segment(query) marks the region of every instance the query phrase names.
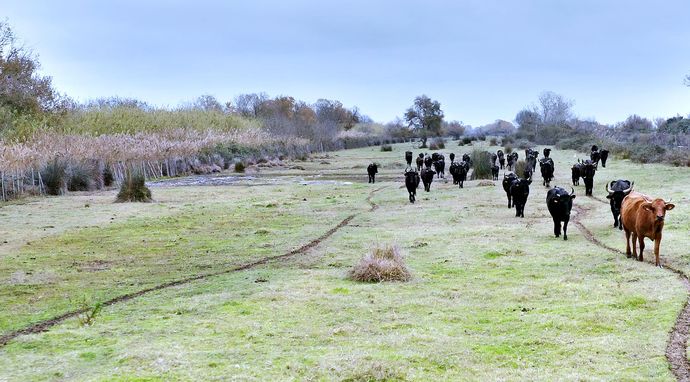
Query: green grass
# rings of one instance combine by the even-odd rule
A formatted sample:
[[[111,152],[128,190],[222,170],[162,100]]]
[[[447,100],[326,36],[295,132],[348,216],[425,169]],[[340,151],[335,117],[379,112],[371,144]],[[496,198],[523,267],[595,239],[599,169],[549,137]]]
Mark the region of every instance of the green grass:
[[[305,255],[156,292],[102,310],[92,326],[80,327],[74,318],[45,333],[19,337],[0,350],[0,380],[198,380],[221,379],[266,380],[673,380],[664,353],[669,331],[685,301],[686,293],[675,274],[601,249],[588,242],[572,224],[567,242],[553,237],[551,220],[545,207],[546,189],[534,181],[523,219],[514,218],[501,187],[477,187],[475,181],[467,181],[464,189],[435,179],[431,193],[418,192],[418,203],[410,204],[402,184],[405,145],[397,145],[391,154],[376,147],[344,151],[298,163],[304,170],[268,169],[257,175],[280,180],[261,186],[155,188],[156,203],[148,205],[113,205],[114,192],[52,198],[0,207],[0,213],[16,224],[6,227],[10,243],[0,246],[0,306],[0,333],[61,312],[85,293],[95,301],[184,276],[283,253],[319,236],[352,212],[362,212],[348,225]],[[594,196],[605,198],[604,179],[630,178],[640,191],[674,198],[677,207],[668,214],[661,259],[689,271],[687,255],[690,208],[683,201],[690,174],[689,170],[613,160],[595,176]],[[347,280],[347,271],[376,243],[397,243],[406,254],[405,260],[414,277],[409,283],[362,284]],[[613,230],[609,206],[584,196],[584,186],[578,186],[575,203],[591,210],[583,222],[608,246],[625,249],[621,232]],[[340,179],[366,183],[366,163],[381,163],[375,187],[365,183],[300,185],[292,180]],[[573,151],[553,151],[556,168],[554,184],[568,186]],[[20,286],[7,283],[16,272],[53,275],[51,282]],[[370,213],[365,199],[371,189],[384,186],[372,199],[381,207]],[[97,261],[110,261],[108,270],[92,270]],[[37,230],[49,221],[55,228]]]

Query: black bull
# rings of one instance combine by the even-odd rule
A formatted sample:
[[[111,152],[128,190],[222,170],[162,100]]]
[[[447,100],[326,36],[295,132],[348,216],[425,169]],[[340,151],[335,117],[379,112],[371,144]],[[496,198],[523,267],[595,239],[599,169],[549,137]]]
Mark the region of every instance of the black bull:
[[[614,220],[614,227],[618,227],[621,231],[623,228],[620,218],[621,208],[623,199],[633,190],[634,183],[627,180],[618,179],[620,180],[612,181],[605,186],[608,193],[607,197],[610,201],[611,210]]]
[[[573,202],[572,202],[575,197],[573,189],[571,193],[569,193],[564,189],[559,187],[555,187],[547,192],[546,201],[548,209],[552,217],[554,224],[554,233],[555,237],[559,237],[561,232],[561,221],[563,224],[563,236],[564,240],[567,240],[567,229]]]

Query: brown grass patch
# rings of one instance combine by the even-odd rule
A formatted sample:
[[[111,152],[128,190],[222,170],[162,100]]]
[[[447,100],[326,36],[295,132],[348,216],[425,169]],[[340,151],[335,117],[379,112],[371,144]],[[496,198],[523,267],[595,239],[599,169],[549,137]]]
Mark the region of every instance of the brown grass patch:
[[[351,280],[363,282],[403,281],[409,281],[412,277],[405,263],[404,259],[398,247],[393,245],[386,245],[384,246],[377,246],[371,250],[371,252],[364,256],[354,268],[350,270],[349,275]]]

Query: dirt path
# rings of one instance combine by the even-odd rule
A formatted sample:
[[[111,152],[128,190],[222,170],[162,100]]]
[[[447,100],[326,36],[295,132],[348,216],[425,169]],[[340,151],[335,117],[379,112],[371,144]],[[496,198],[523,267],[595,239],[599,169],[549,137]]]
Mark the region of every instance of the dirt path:
[[[687,357],[687,345],[690,334],[690,294],[684,305],[684,306],[676,320],[668,341],[665,354],[673,373],[678,381],[690,381],[690,364]],[[583,234],[588,241],[604,249],[618,254],[625,255],[623,251],[611,247],[599,241],[589,229],[582,224],[581,219],[590,211],[579,206],[573,206],[577,213],[575,217],[572,221]],[[690,292],[690,281],[687,276],[682,271],[664,264],[665,269],[669,270],[677,275],[688,292]],[[597,198],[593,198],[597,201],[608,204],[604,201]]]
[[[228,268],[223,270],[189,277],[172,281],[149,288],[115,297],[109,300],[102,302],[102,306],[109,306],[128,301],[146,294],[168,288],[186,284],[195,281],[226,274],[249,269],[271,262],[283,260],[305,253],[315,247],[341,229],[349,224],[354,218],[363,212],[359,212],[348,216],[335,226],[327,231],[323,234],[300,247],[290,251],[281,255],[265,257],[256,261]],[[71,311],[49,319],[35,323],[24,328],[7,333],[0,336],[0,348],[4,347],[12,340],[22,335],[33,334],[47,331],[52,327],[61,323],[68,319],[75,317],[86,312],[87,309],[80,309]],[[375,193],[385,188],[386,186],[371,190],[365,200],[371,207],[365,212],[371,212],[377,209],[378,206],[372,199]]]

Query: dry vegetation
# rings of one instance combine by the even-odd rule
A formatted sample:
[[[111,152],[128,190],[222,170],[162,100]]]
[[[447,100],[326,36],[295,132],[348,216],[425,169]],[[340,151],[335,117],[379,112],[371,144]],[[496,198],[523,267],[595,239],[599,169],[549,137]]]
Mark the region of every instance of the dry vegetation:
[[[412,277],[405,263],[404,258],[397,246],[391,245],[375,246],[371,252],[364,256],[354,268],[350,271],[349,275],[352,280],[362,282],[409,281]]]

